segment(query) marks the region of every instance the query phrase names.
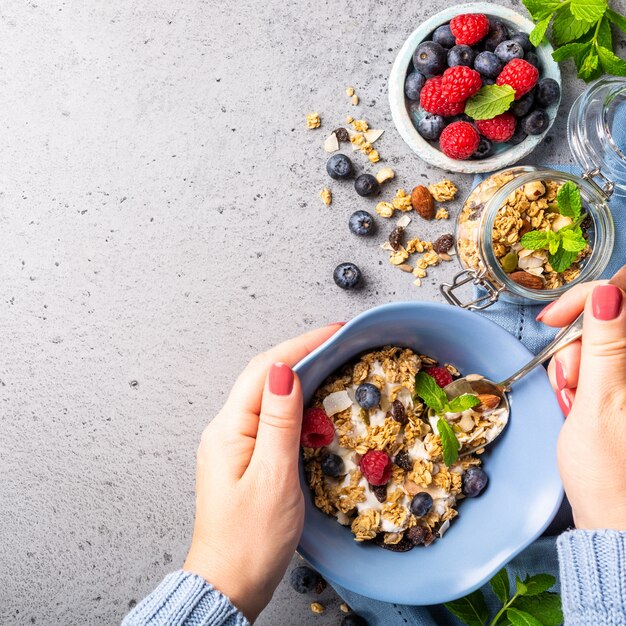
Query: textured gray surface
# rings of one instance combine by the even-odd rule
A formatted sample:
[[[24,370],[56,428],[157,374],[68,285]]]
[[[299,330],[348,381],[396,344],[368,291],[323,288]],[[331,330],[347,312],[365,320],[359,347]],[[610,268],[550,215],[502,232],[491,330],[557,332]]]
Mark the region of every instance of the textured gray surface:
[[[388,264],[375,239],[366,243],[350,236],[345,222],[350,211],[374,204],[356,197],[350,185],[333,185],[335,203],[326,209],[317,194],[326,182],[320,140],[351,112],[388,131],[380,141],[381,156],[399,173],[396,188],[441,177],[412,155],[392,129],[386,99],[386,77],[396,51],[415,22],[447,4],[441,0],[423,5],[410,1],[341,0],[316,3],[148,0],[97,2],[9,2],[0,13],[2,48],[2,208],[0,219],[1,342],[0,541],[0,624],[114,624],[169,571],[180,566],[191,532],[194,457],[200,431],[219,407],[237,372],[254,353],[313,326],[351,317],[366,308],[392,300],[438,298],[435,285],[455,269],[451,265],[436,270],[419,291],[409,277]],[[282,585],[258,624],[338,624],[338,601],[332,599],[326,616],[312,616],[306,599]],[[534,158],[539,162],[570,161],[564,136],[566,108],[581,87],[566,66],[563,114]],[[350,258],[367,274],[367,288],[359,293],[340,292],[331,282],[332,267]],[[416,224],[412,230],[427,239],[452,228],[452,223]],[[323,113],[323,131],[306,131],[303,116],[313,109]],[[343,92],[349,83],[356,87],[363,104],[352,108]],[[465,192],[471,180],[455,176]]]

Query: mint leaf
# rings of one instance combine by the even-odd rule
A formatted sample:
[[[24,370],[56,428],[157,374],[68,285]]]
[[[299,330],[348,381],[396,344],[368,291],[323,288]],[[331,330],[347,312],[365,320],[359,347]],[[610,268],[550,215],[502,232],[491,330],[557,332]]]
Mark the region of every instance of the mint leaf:
[[[537,619],[530,614],[512,607],[506,610],[506,616],[514,626],[544,626],[541,621]]]
[[[579,253],[567,251],[561,247],[556,253],[549,256],[549,262],[552,268],[556,272],[562,272],[569,267],[576,259]]]
[[[454,464],[458,458],[458,452],[460,448],[460,445],[453,430],[449,424],[444,418],[440,417],[437,423],[437,430],[438,430],[442,445],[443,457],[444,462],[448,467]]]
[[[535,21],[541,20],[550,15],[559,8],[560,0],[523,0],[523,3],[526,8]]]
[[[557,201],[560,213],[565,216],[570,217],[575,220],[579,217],[582,211],[582,202],[580,190],[576,184],[568,180],[559,190],[557,196]]]
[[[552,55],[554,60],[558,62],[562,61],[568,58],[576,58],[584,55],[588,50],[592,44],[590,43],[570,43],[557,48]]]
[[[617,56],[610,50],[598,44],[596,47],[602,68],[606,73],[618,76],[626,76],[626,61]]]
[[[454,398],[448,403],[448,408],[450,412],[461,412],[478,405],[480,401],[476,395],[470,394],[464,394]]]
[[[495,594],[503,604],[507,603],[509,598],[510,586],[508,574],[506,568],[502,568],[489,582],[491,587]]]
[[[426,405],[437,413],[442,412],[448,404],[448,400],[446,394],[433,378],[421,370],[415,377],[415,393],[423,400]]]
[[[551,233],[554,235],[549,239],[548,250],[550,254],[556,254],[561,244],[561,237],[555,233]]]
[[[550,589],[556,583],[556,579],[554,576],[547,574],[538,574],[534,576],[527,576],[523,583],[526,587],[526,591],[524,595],[528,596],[532,596],[540,594]]]
[[[620,14],[609,8],[606,12],[606,17],[612,22],[621,30],[626,33],[626,18]]]
[[[598,77],[601,72],[599,66],[599,58],[593,47],[588,54],[578,66],[578,77],[588,82]]]
[[[515,91],[510,85],[485,85],[473,96],[467,100],[465,111],[466,114],[476,120],[490,119],[508,110],[515,97]]]
[[[526,586],[521,580],[518,575],[517,577],[516,575],[516,594],[521,596],[525,595],[527,591],[527,587]]]
[[[557,594],[548,592],[544,592],[536,595],[527,595],[517,598],[514,604],[516,608],[529,614],[536,618],[545,626],[560,626],[563,622],[563,615],[561,607],[561,600]]]
[[[596,22],[602,18],[608,6],[607,0],[571,0],[570,6],[573,16],[578,19],[589,22]]]
[[[452,613],[468,626],[484,626],[489,617],[487,606],[483,595],[481,591],[477,590],[467,596],[451,602],[445,603],[446,609]]]
[[[552,28],[552,38],[557,46],[568,43],[577,39],[590,30],[593,26],[593,22],[578,20],[573,16],[569,6],[563,6],[556,12]]]
[[[548,247],[549,239],[548,231],[538,230],[536,231],[531,231],[523,235],[520,241],[522,245],[525,249],[532,250],[544,249],[544,248]]]
[[[585,249],[587,242],[579,229],[572,230],[568,228],[565,228],[558,232],[561,236],[561,244],[564,250],[571,252],[579,252]],[[555,254],[557,252],[550,250],[551,254]]]
[[[597,43],[601,46],[610,50],[613,48],[613,41],[610,23],[606,16],[602,18],[601,23],[598,29],[597,36]]]
[[[548,15],[548,16],[538,22],[530,33],[529,38],[530,42],[535,46],[539,46],[545,36],[548,27],[552,18],[552,15]]]

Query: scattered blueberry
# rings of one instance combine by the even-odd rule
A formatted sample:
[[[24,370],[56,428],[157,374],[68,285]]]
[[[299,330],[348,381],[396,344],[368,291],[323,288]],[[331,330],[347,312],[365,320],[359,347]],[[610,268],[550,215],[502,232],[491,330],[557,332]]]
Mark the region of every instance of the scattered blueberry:
[[[445,49],[438,43],[431,41],[425,41],[418,46],[413,56],[413,67],[427,77],[432,77],[443,73],[446,68],[446,60],[447,54]]]
[[[541,106],[548,106],[558,101],[560,94],[560,88],[556,80],[550,78],[546,78],[539,81],[535,89],[535,95],[537,103]]]
[[[484,77],[483,75],[482,80],[483,86],[486,85],[492,85],[496,83],[496,78],[488,77]]]
[[[338,264],[333,273],[333,277],[335,282],[340,288],[348,290],[354,289],[359,285],[362,276],[359,268],[354,264],[349,262]]]
[[[290,574],[290,582],[295,591],[299,593],[321,593],[326,587],[326,581],[314,570],[307,566],[299,566],[292,570]]]
[[[373,195],[379,192],[380,186],[378,182],[375,177],[369,174],[362,174],[356,178],[355,183],[355,189],[357,193],[361,196],[368,196]]]
[[[352,233],[358,236],[367,236],[374,232],[375,228],[375,222],[373,217],[369,212],[362,210],[358,210],[351,215],[349,219],[349,228]]]
[[[529,35],[524,32],[518,31],[511,35],[509,39],[518,43],[522,48],[524,52],[528,52],[532,50],[532,45],[529,39]]]
[[[351,160],[345,155],[341,154],[337,154],[330,157],[327,162],[326,167],[327,172],[332,179],[343,179],[351,177],[353,174],[354,169]]]
[[[370,409],[379,405],[381,400],[381,394],[379,389],[374,385],[370,383],[362,383],[357,388],[355,392],[355,399],[360,406],[365,409]]]
[[[529,113],[533,106],[535,99],[533,92],[529,92],[516,101],[514,101],[509,110],[514,116],[519,117],[524,117]]]
[[[331,477],[336,477],[345,474],[345,467],[343,459],[339,456],[328,452],[321,460],[321,469],[324,474]]]
[[[444,25],[440,26],[434,31],[432,38],[433,42],[437,43],[445,48],[451,48],[456,45],[456,41],[454,36],[451,31],[449,23]]]
[[[515,130],[513,136],[509,139],[509,143],[513,145],[518,145],[527,138],[527,134],[522,128],[521,123],[518,123]]]
[[[509,31],[505,24],[497,20],[493,20],[488,34],[483,43],[486,51],[493,52],[498,45],[509,38]]]
[[[499,44],[494,51],[497,57],[505,64],[516,58],[522,59],[524,56],[524,51],[522,47],[517,41],[508,40]]]
[[[549,122],[549,118],[546,112],[542,109],[536,109],[521,120],[521,126],[525,133],[532,135],[538,135],[543,133],[548,128]]]
[[[524,57],[525,60],[532,65],[541,71],[540,63],[539,58],[535,52],[527,52]]]
[[[474,69],[479,72],[483,77],[496,78],[503,68],[503,64],[499,57],[492,52],[488,51],[479,53],[474,62]]]
[[[485,137],[481,137],[479,144],[476,150],[472,156],[476,159],[481,159],[485,158],[489,156],[493,153],[493,145],[491,141]]]
[[[350,613],[344,617],[342,621],[340,626],[368,626],[367,621],[362,617],[354,613]]]
[[[463,494],[467,497],[477,497],[484,489],[488,482],[488,476],[483,470],[477,467],[469,467],[463,475],[462,484],[462,488]]]
[[[420,492],[415,495],[412,500],[410,506],[411,513],[418,517],[421,517],[427,514],[431,510],[433,503],[433,499],[431,495],[426,492]]]
[[[421,136],[428,140],[437,140],[441,134],[446,125],[445,119],[441,116],[433,114],[428,114],[419,121],[417,129]]]
[[[476,54],[476,53],[469,45],[456,45],[448,51],[447,58],[448,67],[461,66],[465,66],[472,67]]]
[[[414,71],[407,75],[404,88],[406,97],[410,100],[419,100],[421,90],[426,80],[426,78],[420,72]]]

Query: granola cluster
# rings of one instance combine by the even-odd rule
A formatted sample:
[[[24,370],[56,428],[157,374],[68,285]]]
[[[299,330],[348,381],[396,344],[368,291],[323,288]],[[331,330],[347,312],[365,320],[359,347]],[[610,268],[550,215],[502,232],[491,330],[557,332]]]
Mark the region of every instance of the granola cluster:
[[[334,440],[324,447],[303,448],[306,475],[317,507],[351,529],[356,541],[373,541],[389,549],[406,550],[418,544],[427,545],[447,530],[450,520],[457,516],[457,504],[463,497],[463,474],[468,468],[480,465],[480,458],[474,454],[463,455],[450,467],[445,466],[441,440],[425,406],[414,393],[416,375],[420,370],[438,365],[434,359],[405,348],[388,346],[382,349],[367,353],[326,380],[313,396],[311,407],[323,410],[333,422],[335,431]],[[471,410],[450,416],[460,444],[469,450],[487,444],[496,412]],[[385,452],[393,462],[389,481],[381,486],[370,485],[361,470],[360,460],[372,450]],[[373,408],[365,409],[357,402],[356,390],[365,383],[373,385],[380,391],[380,403]],[[432,506],[425,516],[417,516],[410,510],[413,496],[424,493],[432,497]],[[341,457],[343,471],[338,475],[325,475],[323,468],[328,455]],[[448,364],[444,366],[453,378],[461,375],[454,366]],[[412,532],[413,541],[409,541],[407,532],[415,526],[422,530]]]

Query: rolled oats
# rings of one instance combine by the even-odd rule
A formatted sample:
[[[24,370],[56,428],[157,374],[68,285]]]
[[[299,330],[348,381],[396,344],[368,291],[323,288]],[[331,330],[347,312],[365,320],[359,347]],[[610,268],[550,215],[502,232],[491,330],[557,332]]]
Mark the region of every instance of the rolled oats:
[[[454,200],[458,192],[458,189],[452,181],[448,180],[443,180],[435,184],[429,184],[428,188],[435,200],[439,202],[444,202]]]
[[[320,192],[320,196],[323,202],[326,206],[329,206],[332,202],[332,194],[330,189],[326,187]]]
[[[444,220],[449,218],[449,214],[446,208],[440,207],[437,211],[435,215],[435,219],[438,220]]]
[[[306,119],[306,125],[307,129],[315,129],[321,127],[321,119],[319,113],[316,112],[307,114]]]

